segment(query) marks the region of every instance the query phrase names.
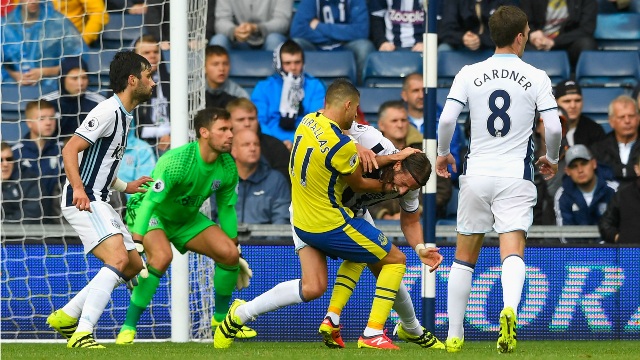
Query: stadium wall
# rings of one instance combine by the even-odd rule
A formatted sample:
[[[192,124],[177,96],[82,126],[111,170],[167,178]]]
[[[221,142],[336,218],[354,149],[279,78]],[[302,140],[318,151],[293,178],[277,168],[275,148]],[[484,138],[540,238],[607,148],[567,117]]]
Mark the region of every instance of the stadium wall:
[[[640,338],[640,248],[596,247],[534,247],[526,249],[527,277],[519,314],[519,339],[590,339],[607,340]],[[49,245],[45,247],[35,244],[31,245],[4,243],[2,247],[1,322],[1,339],[53,339],[58,336],[44,323],[48,314],[68,301],[68,293],[77,293],[86,283],[86,276],[93,276],[100,263],[92,255],[86,263],[80,245]],[[468,309],[465,337],[470,340],[494,340],[499,326],[497,321],[502,306],[498,247],[488,247],[483,250],[475,270],[472,293]],[[325,313],[330,296],[330,290],[321,299],[276,311],[258,318],[252,325],[258,332],[257,341],[319,341],[317,329]],[[242,250],[255,272],[250,287],[234,295],[248,301],[281,281],[300,277],[300,271],[297,258],[291,246],[245,245]],[[345,340],[355,341],[365,325],[375,286],[373,276],[366,270],[341,318]],[[119,286],[113,297],[98,325],[96,338],[114,339],[117,331],[124,320],[129,298],[128,290]],[[454,247],[441,247],[445,262],[437,272],[436,333],[441,338],[446,337],[447,326],[446,307],[447,279],[454,252]],[[138,331],[138,339],[170,339],[170,309],[166,306],[152,306],[153,316],[147,312],[142,318]],[[409,248],[403,248],[407,256],[407,273],[404,280],[413,298],[417,314],[421,313],[419,260]],[[170,295],[168,280],[164,277],[153,302],[166,304]],[[329,260],[330,285],[339,265],[339,261]],[[75,271],[82,267],[80,273],[69,273],[69,268]],[[386,327],[393,329],[390,321]]]

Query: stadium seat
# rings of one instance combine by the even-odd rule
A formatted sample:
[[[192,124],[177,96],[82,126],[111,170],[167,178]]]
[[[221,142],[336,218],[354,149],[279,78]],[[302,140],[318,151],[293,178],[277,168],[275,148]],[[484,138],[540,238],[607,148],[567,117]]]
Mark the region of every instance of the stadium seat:
[[[562,51],[525,51],[523,55],[523,60],[533,66],[546,72],[554,86],[561,81],[570,77],[570,66],[568,56],[565,51],[561,50]]]
[[[264,51],[252,50],[250,51],[233,51],[229,53],[231,66],[229,78],[231,79],[243,87],[255,87],[256,83],[266,78],[274,73],[273,60],[273,53],[269,51]]]
[[[476,52],[466,51],[440,51],[438,54],[438,87],[451,87],[456,74],[461,70],[463,66],[468,65],[485,60],[491,56],[493,52],[487,51],[480,51]]]
[[[37,100],[44,95],[57,89],[53,88],[43,88],[40,86],[21,86],[13,84],[2,84],[0,89],[2,96],[2,101],[1,105],[2,117],[3,122],[6,120],[16,120],[22,118],[21,113],[24,112],[26,105],[29,101]]]
[[[583,114],[598,122],[608,122],[608,106],[611,101],[620,95],[627,94],[624,89],[619,87],[593,88],[586,87],[582,89],[583,101]]]
[[[352,51],[305,51],[305,63],[304,70],[311,75],[322,80],[327,87],[336,79],[341,78],[347,78],[353,83],[357,82],[356,75],[356,67],[354,57]]]
[[[371,87],[401,87],[404,77],[412,73],[423,71],[422,60],[422,54],[417,52],[401,51],[393,52],[372,52],[367,58],[364,69],[363,80],[364,86]]]
[[[617,13],[615,14],[599,14],[597,18],[597,24],[594,36],[598,44],[598,48],[602,50],[640,50],[640,13]]]
[[[144,30],[142,15],[123,14],[119,12],[110,14],[109,23],[105,25],[101,38],[102,40],[102,48],[107,49],[116,49],[127,48],[131,46],[133,41],[137,39],[145,33]]]
[[[584,87],[611,87],[620,86],[632,88],[637,85],[640,74],[640,59],[637,51],[583,51],[580,56],[576,69],[576,78],[579,84]]]
[[[87,53],[85,57],[87,60],[89,83],[90,86],[97,86],[103,90],[109,88],[109,67],[112,60],[118,50],[114,49],[106,49],[99,52],[93,52]]]
[[[401,90],[398,88],[382,88],[363,87],[359,88],[360,93],[360,107],[365,116],[365,119],[372,125],[377,127],[378,115],[378,111],[381,104],[390,100],[401,100],[400,94]]]
[[[10,145],[17,142],[25,136],[29,131],[25,121],[7,121],[3,115],[3,120],[0,124],[2,137],[2,141],[9,143]]]

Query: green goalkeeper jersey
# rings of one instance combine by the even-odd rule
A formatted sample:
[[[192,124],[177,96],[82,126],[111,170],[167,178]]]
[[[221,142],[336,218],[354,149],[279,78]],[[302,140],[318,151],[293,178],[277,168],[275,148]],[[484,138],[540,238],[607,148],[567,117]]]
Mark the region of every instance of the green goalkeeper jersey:
[[[159,158],[158,162],[150,177],[156,180],[146,192],[132,195],[143,199],[129,199],[135,201],[140,201],[132,229],[133,233],[145,236],[152,215],[159,217],[163,222],[177,224],[188,223],[195,217],[204,201],[215,192],[221,228],[230,238],[235,238],[237,234],[237,218],[235,210],[237,198],[238,172],[234,161],[230,154],[226,153],[220,154],[214,163],[210,164],[204,162],[200,154],[200,150],[197,140],[169,151]]]

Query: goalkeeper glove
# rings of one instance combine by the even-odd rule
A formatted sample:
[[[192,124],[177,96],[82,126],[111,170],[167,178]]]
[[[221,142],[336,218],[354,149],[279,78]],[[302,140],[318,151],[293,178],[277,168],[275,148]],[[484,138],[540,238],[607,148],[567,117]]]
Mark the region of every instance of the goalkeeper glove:
[[[252,271],[249,267],[248,262],[242,257],[240,245],[238,245],[238,249],[240,253],[239,264],[239,272],[236,286],[237,290],[241,290],[248,287],[250,284],[250,280],[253,275]]]
[[[136,240],[134,240],[135,246],[141,258],[143,267],[139,274],[142,278],[147,278],[149,274],[148,272],[147,265],[143,256],[144,254],[144,247],[142,241]]]
[[[133,290],[136,285],[137,287],[138,283],[137,276],[132,277],[134,278],[129,279],[131,280],[125,282],[126,287],[130,290]],[[144,261],[143,262],[144,264]]]

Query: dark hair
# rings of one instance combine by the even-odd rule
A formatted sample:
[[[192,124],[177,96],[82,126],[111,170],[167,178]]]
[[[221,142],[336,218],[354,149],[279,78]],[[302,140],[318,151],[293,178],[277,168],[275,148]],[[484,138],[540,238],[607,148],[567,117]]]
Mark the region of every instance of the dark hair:
[[[5,151],[3,150],[9,149],[10,151],[11,147],[9,144],[4,141],[3,141],[1,142],[0,143],[0,151]]]
[[[217,45],[210,45],[206,47],[205,52],[205,59],[211,56],[215,55],[220,56],[224,56],[229,57],[229,53],[228,52],[224,47]]]
[[[410,155],[400,163],[403,171],[408,171],[414,179],[420,186],[424,186],[429,179],[432,171],[432,167],[430,161],[425,153],[415,153]]]
[[[379,108],[378,113],[379,118],[381,118],[383,114],[386,110],[390,108],[401,109],[405,110],[405,105],[403,101],[401,100],[390,100],[381,104]]]
[[[230,115],[229,112],[221,108],[210,107],[199,111],[196,115],[194,119],[194,127],[196,134],[196,138],[200,138],[200,134],[199,129],[204,127],[208,129],[216,120],[221,119],[230,119]]]
[[[333,104],[338,101],[346,101],[347,99],[354,100],[360,98],[360,94],[358,90],[348,79],[341,78],[334,81],[328,88],[326,92],[325,101],[326,104]]]
[[[290,39],[289,39],[282,43],[282,44],[280,48],[280,59],[283,53],[292,54],[302,54],[302,59],[304,63],[304,52],[301,46],[296,42]]]
[[[40,99],[41,100],[36,100],[28,102],[25,108],[25,114],[30,112],[31,110],[36,109],[51,109],[55,110],[55,106],[50,102],[46,100]]]
[[[519,7],[508,5],[499,7],[491,16],[489,20],[489,26],[491,38],[497,47],[500,48],[508,46],[512,44],[519,33],[524,33],[528,22],[526,14]]]
[[[151,65],[146,58],[132,51],[121,51],[116,53],[110,65],[109,75],[111,88],[115,94],[122,92],[127,88],[129,75],[132,75],[140,79],[143,70],[151,69]]]

